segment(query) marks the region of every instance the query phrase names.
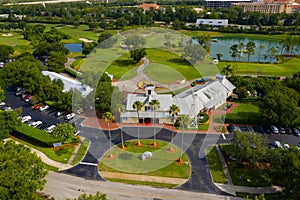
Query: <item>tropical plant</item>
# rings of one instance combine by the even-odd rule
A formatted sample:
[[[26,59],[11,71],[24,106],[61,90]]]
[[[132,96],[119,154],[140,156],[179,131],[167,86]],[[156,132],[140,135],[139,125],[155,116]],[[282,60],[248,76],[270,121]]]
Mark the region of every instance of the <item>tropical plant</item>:
[[[236,71],[236,65],[226,64],[226,66],[222,68],[221,73],[225,75],[227,78],[230,74],[230,76],[234,76]]]
[[[154,123],[156,123],[155,121],[156,119],[155,120],[156,115],[155,114],[156,114],[156,110],[160,107],[160,103],[157,99],[153,99],[149,104],[154,113],[154,117],[153,119]],[[155,139],[156,131],[156,124],[155,124],[154,129],[153,140],[153,144],[155,147],[156,143]]]
[[[109,152],[109,156],[112,157],[111,146],[111,135],[110,128],[110,124],[114,119],[114,117],[112,113],[110,112],[106,112],[103,114],[103,118],[106,123],[107,123],[108,127],[109,137],[110,143]]]
[[[138,116],[138,120],[137,118],[139,124],[139,113],[141,110],[143,106],[143,103],[140,101],[135,101],[133,104],[133,108],[136,109],[137,114]],[[138,124],[138,145],[142,144],[140,142],[140,128]]]
[[[176,119],[175,121],[175,117],[179,115],[180,109],[177,105],[173,104],[169,107],[169,113],[172,115],[173,119],[173,127],[171,140],[170,149],[173,150],[173,146],[174,130],[174,126]]]

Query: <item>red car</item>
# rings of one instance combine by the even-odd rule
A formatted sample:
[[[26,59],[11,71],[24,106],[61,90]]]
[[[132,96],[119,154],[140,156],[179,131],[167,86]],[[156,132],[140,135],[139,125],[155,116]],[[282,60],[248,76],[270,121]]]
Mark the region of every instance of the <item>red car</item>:
[[[45,105],[37,105],[33,106],[34,111],[35,110],[38,110]]]

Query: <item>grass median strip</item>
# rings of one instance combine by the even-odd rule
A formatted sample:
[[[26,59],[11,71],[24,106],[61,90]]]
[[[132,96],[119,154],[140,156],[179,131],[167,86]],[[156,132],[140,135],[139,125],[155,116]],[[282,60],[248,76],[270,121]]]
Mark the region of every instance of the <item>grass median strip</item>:
[[[75,157],[72,162],[72,165],[74,165],[81,161],[82,159],[85,155],[88,147],[90,143],[90,141],[88,139],[84,139],[81,145],[80,146],[78,151]]]
[[[213,182],[217,183],[221,183],[226,184],[227,182],[227,180],[221,163],[217,150],[215,146],[210,146],[206,148],[207,156],[207,157],[209,168],[210,171],[212,176]]]

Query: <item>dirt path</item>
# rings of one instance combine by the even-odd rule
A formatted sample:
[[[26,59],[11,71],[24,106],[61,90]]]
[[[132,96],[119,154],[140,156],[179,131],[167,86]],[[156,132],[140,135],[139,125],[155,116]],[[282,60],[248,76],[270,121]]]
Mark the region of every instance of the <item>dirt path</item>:
[[[105,178],[113,178],[127,180],[139,181],[148,182],[154,182],[161,183],[174,184],[179,185],[184,183],[188,180],[186,179],[178,178],[160,177],[156,176],[152,176],[133,174],[129,174],[113,172],[99,171],[100,175]]]

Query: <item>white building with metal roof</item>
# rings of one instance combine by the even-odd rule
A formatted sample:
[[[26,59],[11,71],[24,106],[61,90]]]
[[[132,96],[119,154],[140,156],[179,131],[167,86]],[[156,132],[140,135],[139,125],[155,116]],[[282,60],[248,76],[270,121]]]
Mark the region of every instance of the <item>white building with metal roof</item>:
[[[72,89],[76,89],[81,92],[83,96],[87,96],[89,93],[93,91],[93,90],[90,86],[83,84],[77,80],[75,79],[70,78],[54,72],[48,71],[42,71],[42,74],[49,77],[51,80],[58,79],[62,81],[64,85],[64,87],[63,92],[67,92],[71,90]]]
[[[154,86],[149,86],[145,88],[145,94],[128,94],[127,98],[126,107],[126,111],[121,114],[121,118],[122,122],[127,123],[137,123],[139,120],[139,123],[153,123],[154,116],[154,112],[151,108],[149,104],[151,100],[155,99],[159,101],[160,105],[159,109],[155,112],[155,116],[156,122],[161,124],[165,123],[170,124],[172,123],[172,117],[169,113],[169,107],[173,104],[177,105],[180,110],[180,114],[189,115],[192,113],[197,113],[197,114],[201,111],[215,109],[225,103],[228,96],[230,96],[235,88],[235,86],[227,80],[225,76],[217,74],[216,79],[208,82],[202,85],[198,85],[188,89],[184,92],[180,93],[173,97],[171,94],[156,94],[154,90]],[[136,111],[133,107],[134,101],[139,101],[143,103],[143,107],[139,113],[139,119]]]

